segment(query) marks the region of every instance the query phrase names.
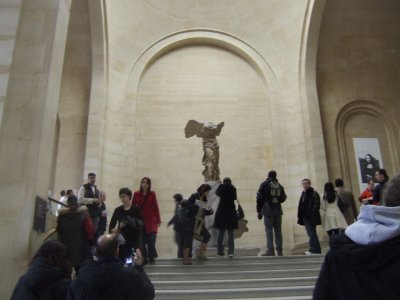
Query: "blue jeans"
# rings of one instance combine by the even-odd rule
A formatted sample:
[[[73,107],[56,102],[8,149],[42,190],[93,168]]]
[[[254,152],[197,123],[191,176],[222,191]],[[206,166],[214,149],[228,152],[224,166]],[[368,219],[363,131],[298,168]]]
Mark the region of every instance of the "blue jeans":
[[[224,246],[223,241],[224,243],[224,238],[225,230],[223,229],[219,229],[217,244],[218,248],[218,255],[224,255]],[[228,232],[228,255],[233,255],[234,253],[234,231],[232,230],[227,230]]]
[[[281,214],[276,216],[264,216],[264,222],[267,240],[267,248],[268,252],[273,253],[274,253],[274,233],[275,235],[275,243],[276,249],[278,252],[282,251],[282,233],[281,226],[282,222],[282,218]]]
[[[305,218],[303,219],[306,230],[309,237],[309,251],[312,253],[321,253],[321,249],[317,233],[316,229],[316,225],[312,223],[309,219]]]

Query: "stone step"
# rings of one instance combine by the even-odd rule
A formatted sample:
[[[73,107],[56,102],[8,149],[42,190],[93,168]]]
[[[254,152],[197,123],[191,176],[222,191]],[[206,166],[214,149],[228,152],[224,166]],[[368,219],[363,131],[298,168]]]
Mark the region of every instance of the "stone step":
[[[227,272],[231,272],[267,270],[287,270],[315,268],[320,268],[322,263],[319,261],[301,262],[303,261],[285,262],[278,262],[280,261],[268,262],[264,261],[262,262],[255,262],[239,264],[222,264],[218,263],[212,264],[213,263],[195,264],[190,266],[178,265],[161,265],[159,264],[147,267],[146,268],[146,272],[169,273],[177,273],[182,272],[191,273],[195,270],[197,272],[217,272],[223,270]]]
[[[159,300],[174,299],[178,300],[183,299],[232,299],[255,298],[265,297],[267,295],[270,297],[292,297],[297,297],[296,300],[300,297],[311,296],[314,286],[310,285],[311,286],[282,287],[270,287],[248,288],[211,289],[204,289],[198,290],[194,289],[184,290],[156,290],[156,299]]]
[[[284,270],[269,270],[249,271],[233,272],[221,270],[217,272],[199,272],[194,269],[190,272],[161,273],[154,273],[146,271],[148,275],[152,281],[156,281],[171,280],[172,277],[174,281],[175,280],[179,280],[183,281],[188,280],[201,280],[205,278],[215,280],[223,278],[235,279],[250,278],[248,279],[265,278],[275,278],[296,277],[305,276],[307,277],[316,276],[319,274],[320,268],[315,268],[311,269],[306,269]]]
[[[214,263],[223,264],[241,264],[247,262],[273,262],[275,261],[284,262],[303,261],[301,262],[316,261],[323,262],[325,255],[308,255],[310,256],[302,255],[291,255],[289,256],[279,256],[281,257],[275,256],[268,257],[262,256],[235,256],[234,258],[230,258],[226,256],[222,257],[211,257],[206,261],[197,261],[196,259],[192,259],[194,263],[204,264],[205,263],[216,264]],[[181,265],[183,260],[174,258],[175,259],[156,259],[155,265],[149,265],[149,267],[160,265]]]
[[[211,258],[205,261],[194,260],[194,264],[189,266],[183,266],[179,259],[157,259],[155,265],[146,265],[146,272],[151,279],[156,290],[156,299],[160,300],[169,299],[237,299],[298,300],[310,299],[324,258],[321,254],[311,256],[256,257],[236,257],[232,259],[225,258]]]
[[[303,286],[309,286],[314,285],[317,279],[317,276],[306,277],[266,278],[256,278],[250,279],[246,278],[236,279],[201,280],[189,280],[185,281],[177,280],[153,281],[154,289],[161,290],[177,290],[181,289],[188,290],[192,288],[197,289],[206,289],[210,288],[213,289],[244,288],[269,287]]]
[[[253,298],[241,298],[241,300],[310,300],[313,298],[310,296],[291,296],[287,297],[271,297]],[[231,300],[234,298],[225,298],[225,300]],[[209,300],[218,300],[215,298],[211,299],[206,299]]]

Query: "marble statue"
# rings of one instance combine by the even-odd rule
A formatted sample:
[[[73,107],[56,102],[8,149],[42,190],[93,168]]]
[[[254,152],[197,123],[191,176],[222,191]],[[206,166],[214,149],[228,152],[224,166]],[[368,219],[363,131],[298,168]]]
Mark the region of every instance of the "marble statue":
[[[195,135],[199,137],[203,138],[203,148],[204,154],[202,159],[202,163],[205,168],[202,173],[206,182],[214,182],[220,180],[219,161],[219,146],[218,142],[216,138],[220,133],[224,125],[224,121],[217,125],[211,122],[207,122],[201,123],[194,120],[189,120],[185,128],[185,137],[189,138]]]

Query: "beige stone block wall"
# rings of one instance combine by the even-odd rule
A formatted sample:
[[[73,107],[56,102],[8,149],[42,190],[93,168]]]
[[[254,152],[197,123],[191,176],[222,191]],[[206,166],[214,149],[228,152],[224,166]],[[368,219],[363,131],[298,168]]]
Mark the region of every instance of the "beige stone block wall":
[[[17,33],[17,29],[21,7],[22,0],[2,0],[0,3],[0,127],[1,127],[5,98],[6,98],[7,88],[12,60],[16,37]]]
[[[108,192],[110,210],[119,204],[117,192],[121,186],[138,187],[140,177],[156,173],[154,185],[163,204],[162,219],[167,222],[172,210],[171,195],[182,185],[189,194],[202,182],[200,161],[202,154],[200,141],[182,139],[184,125],[189,118],[181,117],[189,111],[191,105],[200,109],[193,109],[193,119],[211,119],[215,121],[237,120],[238,116],[252,118],[251,114],[256,114],[255,120],[264,114],[271,124],[264,125],[248,122],[247,132],[238,130],[246,121],[240,121],[233,127],[226,126],[220,138],[222,145],[228,145],[221,148],[221,170],[236,179],[251,224],[251,232],[240,243],[252,246],[263,246],[265,242],[263,225],[255,219],[255,192],[270,168],[276,168],[283,183],[287,188],[289,199],[284,206],[285,211],[284,224],[286,249],[292,249],[306,242],[304,229],[296,225],[296,211],[301,179],[306,176],[314,180],[319,187],[327,176],[320,123],[314,115],[319,114],[319,108],[315,106],[311,117],[303,112],[309,110],[307,97],[302,94],[299,84],[303,69],[309,67],[300,52],[306,51],[308,24],[315,1],[183,1],[156,1],[106,1],[108,45],[108,78],[94,81],[108,83],[108,96],[104,103],[107,112],[105,120],[99,120],[98,116],[89,114],[88,132],[95,132],[99,127],[105,129],[94,136],[88,135],[91,141],[87,143],[85,166],[86,171],[100,170],[99,185]],[[238,54],[236,61],[249,64],[262,75],[239,80],[240,84],[227,86],[201,80],[212,74],[227,80],[246,72],[236,66],[232,70],[227,64],[219,69],[203,62],[198,73],[188,71],[181,73],[173,61],[181,59],[178,53],[187,58],[203,47],[209,48],[216,47],[224,58],[230,56],[230,50]],[[265,100],[261,106],[257,104],[245,105],[254,95],[245,89],[256,89],[261,77],[264,82]],[[202,101],[206,98],[219,108],[235,100],[236,108],[222,112],[204,112]],[[176,187],[172,167],[182,165],[183,160],[185,170],[194,175],[185,177]],[[172,231],[162,228],[160,234],[160,247],[172,250]],[[170,82],[187,82],[190,93],[185,95]],[[238,148],[237,132],[242,134],[248,145]],[[235,92],[240,85],[242,96],[235,98],[226,91]],[[179,144],[179,151],[169,145],[169,139]],[[91,156],[100,146],[104,152]],[[317,128],[317,133],[311,130],[307,133],[307,126]],[[250,53],[259,58],[256,62],[249,57]],[[229,159],[242,166],[234,168]],[[207,33],[216,35],[207,41]],[[310,137],[313,142],[308,145],[305,138]],[[208,93],[199,92],[200,87]],[[171,94],[174,102],[169,104]],[[152,114],[153,118],[148,118],[147,113]],[[171,45],[163,48],[162,43]],[[264,73],[259,68],[268,69]],[[182,157],[189,154],[189,158]]]
[[[89,5],[87,1],[73,1],[71,7],[69,26],[63,69],[63,73],[58,112],[59,127],[54,176],[54,184],[51,188],[54,193],[57,200],[61,189],[78,189],[82,182],[83,176],[87,137],[87,128],[92,71],[91,35],[89,11]]]
[[[20,14],[13,59],[11,66],[0,136],[0,173],[1,207],[2,215],[0,222],[2,240],[0,244],[0,299],[8,299],[18,277],[24,271],[29,258],[32,253],[42,241],[42,236],[32,231],[34,203],[37,195],[46,198],[51,176],[51,166],[54,141],[54,133],[61,79],[62,67],[69,15],[70,1],[23,1]]]

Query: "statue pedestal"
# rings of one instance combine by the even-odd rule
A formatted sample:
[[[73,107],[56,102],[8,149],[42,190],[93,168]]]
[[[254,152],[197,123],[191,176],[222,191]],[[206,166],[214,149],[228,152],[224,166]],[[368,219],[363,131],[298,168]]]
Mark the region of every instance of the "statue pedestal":
[[[214,226],[215,214],[217,210],[219,204],[220,198],[216,195],[216,191],[220,184],[222,183],[219,181],[215,182],[205,182],[208,184],[212,187],[212,189],[209,193],[207,197],[208,202],[208,206],[213,209],[214,213],[212,215],[208,216],[205,217],[205,225],[206,229],[210,232],[211,238],[208,244],[209,247],[217,247],[218,230],[213,227]]]
[[[205,217],[205,225],[206,229],[210,232],[211,238],[208,244],[209,247],[217,247],[218,229],[213,228],[214,224],[215,216],[219,203],[220,199],[216,194],[217,189],[221,184],[220,180],[215,182],[205,182],[209,184],[212,188],[207,197],[208,201],[208,207],[212,208],[215,214]],[[239,221],[239,228],[236,230],[234,232],[235,239],[240,238],[243,234],[249,230],[247,227],[247,220],[243,219],[243,220]],[[201,243],[195,240],[193,246],[195,248]],[[227,238],[227,234],[225,234],[224,244],[226,244]]]

